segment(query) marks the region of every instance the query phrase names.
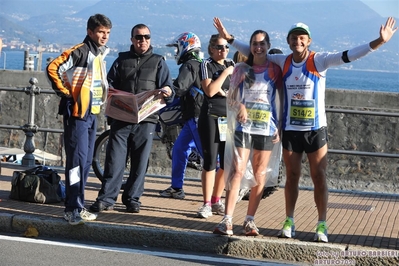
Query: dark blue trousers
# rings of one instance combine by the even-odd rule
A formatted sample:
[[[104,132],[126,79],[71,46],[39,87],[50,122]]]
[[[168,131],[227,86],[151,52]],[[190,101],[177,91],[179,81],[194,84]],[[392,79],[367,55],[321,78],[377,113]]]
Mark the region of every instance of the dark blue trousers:
[[[137,124],[133,124],[121,121],[114,120],[111,127],[107,149],[103,180],[101,189],[98,194],[97,201],[101,202],[106,206],[114,205],[116,201],[122,184],[126,161],[126,157],[128,150],[128,146],[130,146],[131,171],[125,186],[122,197],[123,204],[127,206],[136,205],[141,206],[140,198],[144,191],[144,184],[149,158],[151,152],[155,127],[155,123],[143,122]]]
[[[78,119],[74,117],[70,117],[69,115],[64,115],[64,141],[66,157],[65,176],[66,199],[65,200],[65,212],[69,212],[76,209],[80,212],[84,206],[84,192],[91,165],[93,157],[94,146],[96,137],[97,123],[97,119],[96,115],[91,114],[88,115],[86,120]]]

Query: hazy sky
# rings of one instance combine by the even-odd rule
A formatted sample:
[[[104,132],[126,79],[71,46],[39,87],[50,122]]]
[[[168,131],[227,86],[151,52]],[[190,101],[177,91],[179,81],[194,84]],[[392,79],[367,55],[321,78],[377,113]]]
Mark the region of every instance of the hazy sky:
[[[382,16],[386,17],[391,16],[398,18],[399,18],[399,0],[360,0],[363,2]]]

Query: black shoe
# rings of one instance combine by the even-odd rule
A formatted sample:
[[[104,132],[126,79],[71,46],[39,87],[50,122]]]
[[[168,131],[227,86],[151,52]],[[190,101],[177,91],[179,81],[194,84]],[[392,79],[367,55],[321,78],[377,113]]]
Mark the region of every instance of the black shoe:
[[[113,205],[107,206],[106,206],[101,202],[97,201],[96,202],[92,204],[89,208],[92,212],[100,212],[109,210],[113,210]]]
[[[126,207],[126,211],[129,213],[139,213],[140,211],[140,206],[136,204],[132,204],[134,205],[130,205]]]

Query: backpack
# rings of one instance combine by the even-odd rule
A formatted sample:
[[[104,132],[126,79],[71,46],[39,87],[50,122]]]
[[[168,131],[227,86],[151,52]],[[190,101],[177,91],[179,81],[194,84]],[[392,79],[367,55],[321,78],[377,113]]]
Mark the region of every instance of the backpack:
[[[183,119],[186,120],[194,117],[198,118],[200,113],[201,108],[204,98],[204,93],[201,88],[200,73],[200,66],[201,62],[197,60],[188,60],[185,64],[190,66],[192,73],[196,73],[197,77],[194,84],[192,84],[185,94],[180,97],[181,105],[181,110],[183,115]]]
[[[11,192],[9,196],[10,199],[18,200],[22,201],[38,203],[56,203],[61,202],[61,198],[58,192],[60,191],[61,178],[56,171],[52,169],[45,166],[39,166],[34,168],[23,171],[14,171],[11,183]]]

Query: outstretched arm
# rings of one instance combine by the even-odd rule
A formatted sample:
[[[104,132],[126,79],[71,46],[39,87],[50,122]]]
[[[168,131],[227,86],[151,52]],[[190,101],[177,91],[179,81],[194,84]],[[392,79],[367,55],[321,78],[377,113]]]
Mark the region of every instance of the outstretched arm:
[[[385,25],[381,25],[380,30],[380,37],[370,42],[370,48],[372,48],[374,50],[378,49],[379,47],[390,40],[393,35],[398,29],[398,27],[394,28],[395,26],[395,20],[393,17],[389,17],[386,22]]]

